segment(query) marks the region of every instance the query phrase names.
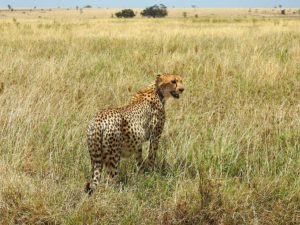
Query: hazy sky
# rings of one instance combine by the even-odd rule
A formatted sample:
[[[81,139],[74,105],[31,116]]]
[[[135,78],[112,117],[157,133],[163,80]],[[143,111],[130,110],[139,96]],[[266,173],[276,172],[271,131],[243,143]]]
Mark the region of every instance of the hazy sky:
[[[52,7],[74,7],[77,5],[81,7],[88,4],[94,7],[116,7],[120,8],[129,7],[143,7],[152,5],[162,3],[169,7],[191,7],[191,5],[195,5],[199,7],[247,7],[273,7],[280,4],[284,7],[300,7],[300,0],[156,0],[158,1],[152,0],[93,0],[49,0],[45,1],[29,0],[0,0],[0,8],[7,7],[8,3],[13,7]]]

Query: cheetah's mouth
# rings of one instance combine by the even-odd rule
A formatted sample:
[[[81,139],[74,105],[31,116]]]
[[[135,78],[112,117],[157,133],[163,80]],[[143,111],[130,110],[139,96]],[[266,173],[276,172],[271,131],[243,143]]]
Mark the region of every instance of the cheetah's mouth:
[[[173,97],[179,99],[180,95],[179,97],[179,94],[174,91],[172,91],[170,92]]]

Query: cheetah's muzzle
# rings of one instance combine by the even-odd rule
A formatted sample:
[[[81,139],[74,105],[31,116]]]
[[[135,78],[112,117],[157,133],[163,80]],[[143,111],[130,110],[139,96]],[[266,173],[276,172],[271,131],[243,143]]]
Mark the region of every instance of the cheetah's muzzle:
[[[179,99],[180,98],[179,94],[174,91],[173,91],[171,92],[170,92],[173,97]]]

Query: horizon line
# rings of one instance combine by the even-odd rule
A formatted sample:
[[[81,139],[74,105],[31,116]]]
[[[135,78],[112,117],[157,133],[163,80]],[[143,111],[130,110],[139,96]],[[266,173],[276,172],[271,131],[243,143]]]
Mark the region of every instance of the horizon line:
[[[300,9],[300,5],[299,7],[240,7],[236,6],[238,7],[167,7],[167,9],[249,9],[249,8],[253,9],[257,8],[258,9],[284,9],[291,8]],[[76,9],[76,6],[68,7],[59,7],[61,6],[53,7],[43,7],[33,6],[35,7],[29,6],[19,6],[17,7],[11,7],[14,9]],[[78,6],[79,8],[88,9],[130,9],[128,8],[135,9],[143,9],[149,7],[151,6],[141,7],[100,7],[95,6],[89,7],[84,6],[82,7]],[[0,6],[0,10],[6,9],[4,10],[9,10],[8,5],[6,6]]]

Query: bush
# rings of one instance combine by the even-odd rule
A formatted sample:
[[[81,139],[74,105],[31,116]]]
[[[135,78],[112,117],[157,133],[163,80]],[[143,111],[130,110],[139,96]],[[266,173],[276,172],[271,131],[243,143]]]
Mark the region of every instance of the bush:
[[[149,7],[148,7],[141,12],[141,15],[145,17],[154,17],[152,18],[160,17],[164,17],[168,15],[167,8],[165,5],[161,4],[160,5],[156,5]]]
[[[133,10],[131,9],[123,9],[122,11],[115,13],[116,17],[121,18],[131,18],[135,17],[135,14]]]

